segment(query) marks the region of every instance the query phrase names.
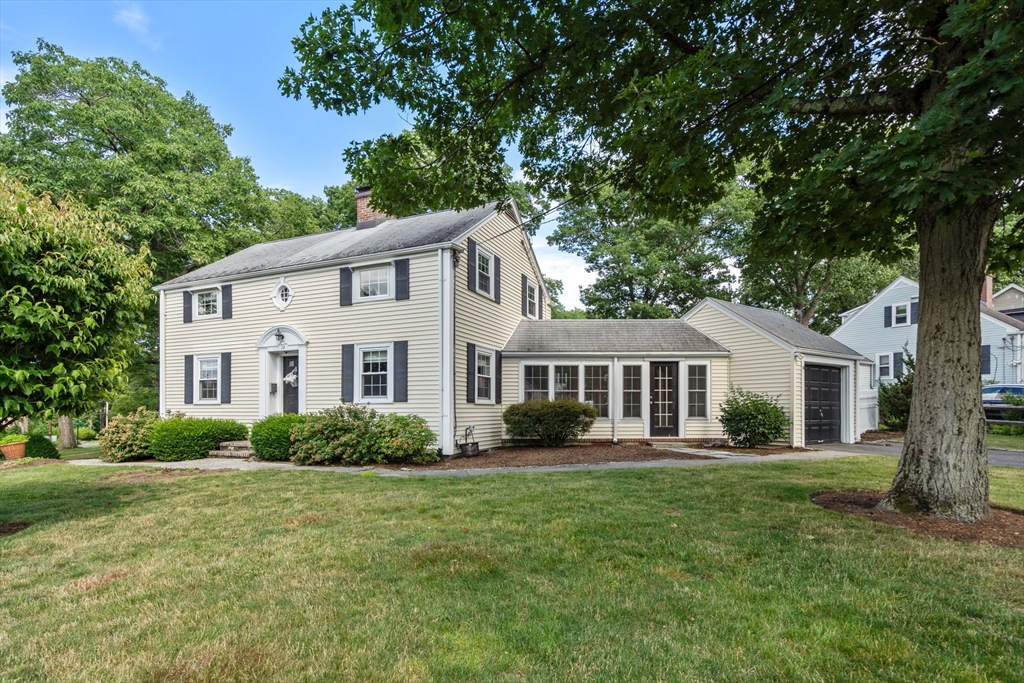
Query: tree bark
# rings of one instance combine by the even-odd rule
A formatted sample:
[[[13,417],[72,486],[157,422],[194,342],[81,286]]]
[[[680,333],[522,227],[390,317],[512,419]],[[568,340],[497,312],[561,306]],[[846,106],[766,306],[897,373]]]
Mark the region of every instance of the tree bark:
[[[58,418],[58,437],[57,448],[62,450],[77,447],[77,442],[75,437],[73,420],[72,416],[66,415],[60,415]]]
[[[915,216],[920,248],[920,299],[916,363],[908,428],[900,462],[891,488],[879,505],[881,509],[904,512],[916,511],[958,521],[971,522],[991,518],[985,417],[981,404],[980,293],[983,285],[987,247],[999,210],[996,200],[985,198],[955,213],[944,213],[939,206],[919,210]]]

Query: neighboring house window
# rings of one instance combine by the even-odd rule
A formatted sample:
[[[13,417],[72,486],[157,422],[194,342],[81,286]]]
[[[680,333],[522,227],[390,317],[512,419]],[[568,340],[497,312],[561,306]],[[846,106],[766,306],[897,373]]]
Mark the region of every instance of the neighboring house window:
[[[219,402],[220,394],[220,356],[201,357],[197,359],[197,370],[198,398],[200,402]]]
[[[524,368],[524,401],[544,401],[548,400],[549,381],[548,365],[526,365]]]
[[[200,292],[195,295],[196,303],[196,318],[218,317],[220,310],[220,290],[209,290]]]
[[[708,367],[705,365],[688,365],[688,412],[687,414],[689,418],[707,418],[707,377]]]
[[[555,375],[554,394],[555,400],[579,400],[578,370],[578,366],[573,365],[571,366],[555,366],[554,371]]]
[[[538,316],[538,286],[534,283],[527,280],[527,314],[529,318],[536,319]]]
[[[493,401],[492,387],[493,387],[492,377],[493,359],[493,353],[489,351],[482,351],[478,350],[476,354],[476,384],[477,382],[476,397],[478,402],[489,402]]]
[[[357,270],[358,279],[357,300],[381,299],[390,297],[391,268],[390,264]]]
[[[896,326],[908,325],[910,320],[910,304],[898,304],[893,306],[893,325]]]
[[[593,405],[597,410],[597,416],[605,418],[609,417],[609,367],[603,366],[584,366],[584,402]]]
[[[390,400],[390,381],[389,366],[390,346],[379,346],[377,347],[358,347],[358,357],[360,365],[360,399],[366,401],[375,401],[382,402]]]
[[[481,292],[489,296],[493,297],[492,281],[493,267],[493,256],[489,253],[477,247],[477,262],[476,266],[477,270],[477,291]]]
[[[879,354],[877,364],[878,372],[878,377],[881,379],[892,378],[891,367],[891,358],[890,354]]]
[[[638,365],[628,365],[623,367],[623,418],[642,418],[642,366]]]

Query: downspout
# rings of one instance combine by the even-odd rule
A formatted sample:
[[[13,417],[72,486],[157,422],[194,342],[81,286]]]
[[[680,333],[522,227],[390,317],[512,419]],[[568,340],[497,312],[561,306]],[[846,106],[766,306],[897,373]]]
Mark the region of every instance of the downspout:
[[[617,433],[617,412],[618,408],[616,399],[617,395],[615,391],[616,381],[618,370],[618,358],[613,356],[613,361],[610,380],[609,407],[612,424],[612,442],[618,444]]]
[[[166,414],[166,372],[165,349],[165,304],[166,294],[164,290],[160,290],[159,294],[158,329],[158,342],[159,346],[158,355],[159,408],[160,417]]]
[[[803,374],[803,356],[794,351],[794,361],[792,369],[792,397],[791,414],[792,418],[791,433],[791,446],[795,448],[804,446],[803,439],[803,424],[807,417],[800,411],[801,418],[798,425],[796,417],[798,413],[799,400],[803,396],[798,394],[799,385],[797,368],[800,368],[800,373],[801,378]]]
[[[439,304],[439,378],[440,402],[439,443],[443,455],[453,455],[455,448],[454,377],[455,370],[454,355],[454,295],[452,251],[446,248],[439,250],[440,281]]]

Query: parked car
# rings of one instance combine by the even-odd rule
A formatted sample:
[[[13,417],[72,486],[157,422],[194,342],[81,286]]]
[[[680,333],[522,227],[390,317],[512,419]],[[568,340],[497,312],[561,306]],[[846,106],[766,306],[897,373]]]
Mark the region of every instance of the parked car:
[[[1008,404],[1003,400],[1003,396],[1007,394],[1024,397],[1024,384],[995,384],[982,387],[982,401],[987,420],[1000,420],[1004,419],[1002,415],[1003,410]],[[1020,419],[1024,421],[1024,410],[1020,415]]]

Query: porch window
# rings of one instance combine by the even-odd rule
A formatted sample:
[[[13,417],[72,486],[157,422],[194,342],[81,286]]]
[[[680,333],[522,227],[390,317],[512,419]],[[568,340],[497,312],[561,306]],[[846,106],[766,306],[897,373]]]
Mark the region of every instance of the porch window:
[[[707,371],[708,369],[706,365],[690,365],[688,368],[688,418],[707,418]]]
[[[584,402],[591,404],[596,408],[598,417],[607,418],[609,414],[609,366],[602,365],[600,366],[584,366]]]
[[[492,390],[493,383],[492,381],[493,353],[486,351],[478,351],[476,355],[476,372],[477,392],[476,397],[479,402],[488,402],[493,401]]]
[[[554,370],[555,374],[554,395],[555,400],[579,400],[578,370],[578,366],[574,365],[570,366],[564,365],[562,366],[555,366]]]
[[[360,350],[361,376],[360,386],[362,399],[389,399],[389,348],[368,348]]]
[[[200,401],[209,402],[219,402],[220,366],[220,356],[212,356],[205,358],[201,357],[197,359],[198,365],[198,395]]]
[[[623,367],[623,418],[642,418],[642,366],[638,365],[628,365]]]
[[[526,365],[524,368],[524,401],[528,402],[533,401],[547,401],[549,388],[549,369],[547,365]]]

